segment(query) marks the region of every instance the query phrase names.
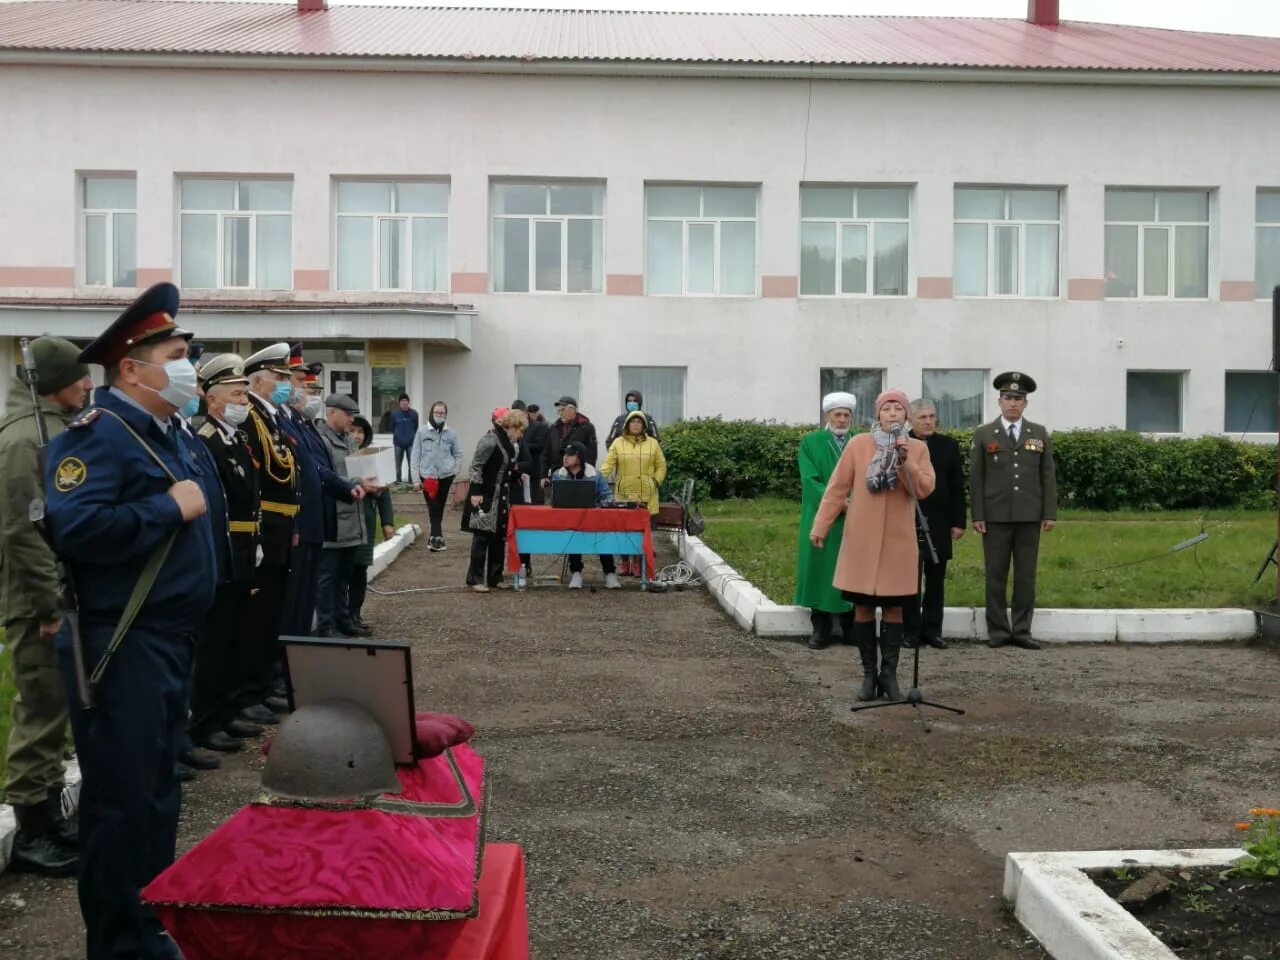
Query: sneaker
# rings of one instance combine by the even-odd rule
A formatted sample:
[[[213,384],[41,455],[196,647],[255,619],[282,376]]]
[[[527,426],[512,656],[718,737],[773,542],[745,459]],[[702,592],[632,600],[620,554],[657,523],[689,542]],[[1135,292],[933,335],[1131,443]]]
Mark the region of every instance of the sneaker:
[[[435,540],[435,545],[434,549],[438,552],[442,552],[447,549],[445,541],[443,537],[437,537]]]
[[[442,539],[433,537],[428,539],[428,549],[432,552],[439,552],[444,549]]]
[[[485,593],[490,592],[490,587],[485,584],[475,584],[471,587],[473,591],[479,593]]]
[[[583,580],[581,572],[576,572],[572,574],[569,585],[569,589],[575,589],[580,590],[583,586]]]
[[[614,590],[621,589],[621,583],[617,574],[615,573],[608,573],[605,578],[605,587],[609,590]]]

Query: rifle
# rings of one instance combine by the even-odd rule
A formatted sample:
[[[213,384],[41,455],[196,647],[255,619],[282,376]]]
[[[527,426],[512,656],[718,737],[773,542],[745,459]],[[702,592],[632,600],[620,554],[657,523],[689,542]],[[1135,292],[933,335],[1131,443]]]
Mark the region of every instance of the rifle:
[[[62,614],[69,627],[78,698],[83,709],[90,709],[93,705],[93,697],[86,670],[74,585],[70,569],[56,553],[47,527],[43,489],[46,466],[46,452],[49,440],[37,385],[37,372],[29,338],[20,338],[20,347],[24,371],[24,379],[28,386],[33,406],[38,449],[38,460],[40,475],[40,492],[29,504],[29,518],[54,554],[60,587]]]

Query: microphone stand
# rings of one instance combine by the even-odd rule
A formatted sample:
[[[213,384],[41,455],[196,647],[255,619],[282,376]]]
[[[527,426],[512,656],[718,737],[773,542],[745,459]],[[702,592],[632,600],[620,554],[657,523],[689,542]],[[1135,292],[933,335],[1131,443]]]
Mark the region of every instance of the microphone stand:
[[[861,703],[856,703],[849,708],[853,712],[899,706],[911,706],[915,711],[925,733],[930,732],[929,722],[919,710],[922,705],[962,715],[966,710],[925,699],[919,685],[920,654],[923,643],[917,641],[913,650],[913,671],[912,684],[903,700]],[[909,472],[906,467],[906,452],[904,447],[900,454],[900,472],[914,507],[917,520],[927,546],[932,563],[936,565],[939,560],[929,527],[918,498]],[[906,434],[898,425],[893,432],[896,439]],[[919,576],[923,575],[923,563],[918,564]]]

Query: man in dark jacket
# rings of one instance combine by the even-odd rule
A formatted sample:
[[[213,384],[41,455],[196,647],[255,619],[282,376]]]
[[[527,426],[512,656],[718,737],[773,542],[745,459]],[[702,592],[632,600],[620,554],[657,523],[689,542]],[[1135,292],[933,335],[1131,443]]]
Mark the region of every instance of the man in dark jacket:
[[[598,458],[598,442],[594,424],[586,417],[578,412],[576,399],[567,395],[561,397],[555,404],[559,415],[557,420],[549,426],[548,441],[543,451],[542,462],[542,485],[546,486],[548,475],[562,466],[564,446],[571,442],[577,442],[585,452],[586,462],[594,466]]]
[[[419,413],[410,407],[410,400],[407,394],[401,394],[398,400],[397,408],[390,413],[391,428],[395,450],[396,470],[396,482],[401,482],[402,478],[401,474],[402,464],[410,455],[415,437],[419,428]]]
[[[911,436],[926,442],[936,477],[935,491],[920,502],[938,558],[936,565],[932,560],[922,532],[919,544],[924,597],[904,607],[905,634],[904,647],[922,643],[941,649],[947,646],[941,635],[944,609],[944,585],[947,562],[952,556],[952,542],[963,536],[966,523],[965,483],[958,442],[937,432],[937,409],[930,400],[916,400],[909,405]]]
[[[545,451],[550,441],[550,429],[541,413],[539,404],[529,404],[526,409],[522,401],[517,400],[511,408],[525,410],[528,420],[528,427],[521,441],[521,448],[528,451],[528,459],[534,471],[530,475],[532,504],[543,504],[545,499],[542,481],[547,475],[544,468],[544,459]]]
[[[629,390],[624,399],[624,412],[615,419],[607,436],[605,446],[607,450],[618,437],[622,436],[626,419],[632,412],[643,411],[643,394],[638,390]],[[646,432],[655,439],[660,441],[660,434],[656,422],[646,411]]]

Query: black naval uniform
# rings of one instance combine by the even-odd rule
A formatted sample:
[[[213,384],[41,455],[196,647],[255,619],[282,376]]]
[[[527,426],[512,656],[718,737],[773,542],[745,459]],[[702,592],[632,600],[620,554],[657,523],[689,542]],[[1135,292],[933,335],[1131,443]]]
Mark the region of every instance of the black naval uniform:
[[[190,733],[197,744],[224,728],[235,716],[237,707],[232,694],[256,681],[244,669],[256,661],[250,644],[258,638],[251,634],[250,603],[256,576],[257,553],[260,543],[260,516],[258,472],[246,433],[210,416],[197,433],[216,465],[226,497],[230,543],[230,566],[217,592],[214,608],[197,641],[191,710]]]
[[[274,666],[279,656],[279,631],[299,507],[298,480],[293,442],[279,424],[277,410],[255,394],[250,394],[250,414],[244,429],[258,474],[261,513],[260,536],[263,558],[257,570],[256,590],[250,602],[250,626],[245,632],[247,648],[243,657],[246,680],[236,692],[236,707],[240,709],[260,703],[271,693]]]

